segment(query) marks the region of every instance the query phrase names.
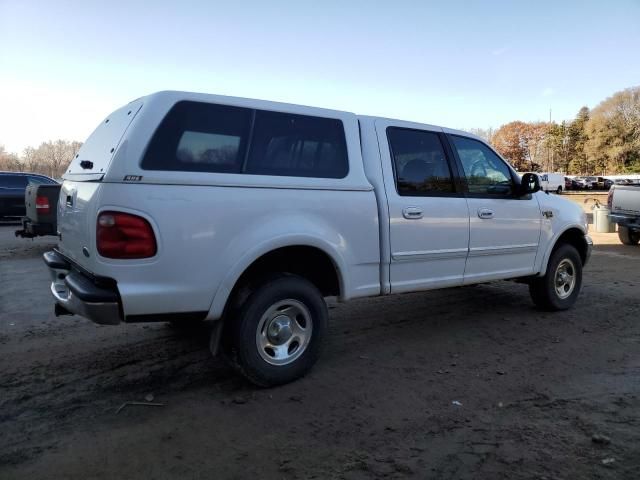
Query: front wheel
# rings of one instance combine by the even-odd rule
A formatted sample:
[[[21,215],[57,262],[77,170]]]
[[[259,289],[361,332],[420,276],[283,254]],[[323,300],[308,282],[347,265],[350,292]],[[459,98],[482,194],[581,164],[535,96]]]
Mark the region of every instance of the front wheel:
[[[531,298],[537,306],[546,310],[556,311],[568,309],[574,305],[580,292],[582,281],[582,261],[575,247],[565,244],[558,247],[552,254],[549,260],[545,276],[537,278],[530,282],[529,287]]]
[[[619,225],[618,228],[618,235],[621,242],[626,245],[637,245],[640,241],[640,231],[634,231],[628,227],[623,226]]]
[[[225,333],[228,344],[227,355],[233,364],[245,377],[258,386],[267,387],[288,383],[305,375],[315,363],[318,357],[327,325],[328,314],[326,305],[320,292],[310,281],[295,275],[281,274],[267,278],[253,289],[236,313],[225,319],[228,328]]]

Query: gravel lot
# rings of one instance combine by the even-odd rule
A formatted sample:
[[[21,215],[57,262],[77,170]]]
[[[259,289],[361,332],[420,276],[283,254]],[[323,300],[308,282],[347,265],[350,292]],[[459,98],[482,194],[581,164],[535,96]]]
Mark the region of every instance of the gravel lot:
[[[270,390],[255,389],[207,353],[205,331],[179,332],[164,324],[98,326],[77,317],[55,318],[48,288],[48,275],[39,256],[51,246],[51,241],[13,239],[14,226],[0,226],[0,478],[101,478],[382,478],[581,478],[638,479],[640,471],[640,248],[620,245],[615,234],[595,234],[595,252],[586,270],[583,292],[574,310],[552,314],[534,310],[525,286],[509,282],[359,301],[331,306],[330,331],[323,357],[311,374],[296,383]],[[120,406],[126,401],[143,401],[148,396],[164,406]]]

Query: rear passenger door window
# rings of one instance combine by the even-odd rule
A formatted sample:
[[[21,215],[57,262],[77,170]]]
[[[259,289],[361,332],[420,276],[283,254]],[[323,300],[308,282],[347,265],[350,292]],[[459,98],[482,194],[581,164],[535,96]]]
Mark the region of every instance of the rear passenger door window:
[[[494,196],[510,196],[514,191],[514,184],[509,167],[490,148],[480,141],[465,137],[451,135],[450,137],[459,157],[468,188],[470,194]]]
[[[213,172],[240,173],[242,169],[252,115],[252,110],[244,108],[186,101],[177,103],[164,118],[155,133],[148,147],[141,165],[143,169],[154,170]]]
[[[245,171],[250,174],[286,176],[330,178],[344,178],[348,172],[348,161],[343,123],[339,120],[334,119],[268,111],[257,111],[249,156]]]
[[[423,131],[400,128],[388,128],[387,132],[393,163],[398,194],[402,196],[426,196],[455,193],[455,188],[451,172],[441,140],[436,132]]]

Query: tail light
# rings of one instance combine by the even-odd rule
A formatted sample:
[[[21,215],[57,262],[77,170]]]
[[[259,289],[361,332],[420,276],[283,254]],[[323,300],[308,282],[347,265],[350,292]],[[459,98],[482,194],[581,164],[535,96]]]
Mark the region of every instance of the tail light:
[[[97,223],[96,240],[98,253],[104,257],[118,259],[138,259],[151,257],[155,255],[157,251],[156,239],[152,228],[148,221],[139,216],[121,212],[106,211],[101,213],[98,217]]]
[[[36,206],[36,210],[39,214],[43,214],[43,215],[51,213],[50,212],[50,207],[49,200],[47,197],[43,196],[37,196],[35,206]]]
[[[607,205],[609,209],[612,209],[613,205],[613,198],[614,190],[615,189],[611,188],[608,193],[607,200]]]

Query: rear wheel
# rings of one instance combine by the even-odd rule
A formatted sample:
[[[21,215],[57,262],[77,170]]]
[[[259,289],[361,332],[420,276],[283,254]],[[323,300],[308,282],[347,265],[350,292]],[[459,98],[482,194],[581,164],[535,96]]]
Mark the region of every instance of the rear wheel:
[[[556,191],[557,194],[562,194],[563,190],[562,186],[558,186],[558,187]]]
[[[618,235],[621,242],[626,245],[637,245],[640,241],[640,231],[635,231],[627,227],[619,225],[618,228]]]
[[[551,311],[565,310],[573,306],[580,292],[582,281],[582,261],[576,249],[571,245],[565,244],[560,246],[552,253],[547,266],[547,271],[544,277],[537,278],[530,282],[529,287],[531,298],[538,307]]]
[[[319,355],[327,324],[327,308],[321,293],[310,281],[298,276],[281,274],[267,278],[253,289],[241,306],[226,318],[225,343],[225,352],[227,357],[240,372],[254,384],[265,387],[288,383],[305,375],[315,363]]]

